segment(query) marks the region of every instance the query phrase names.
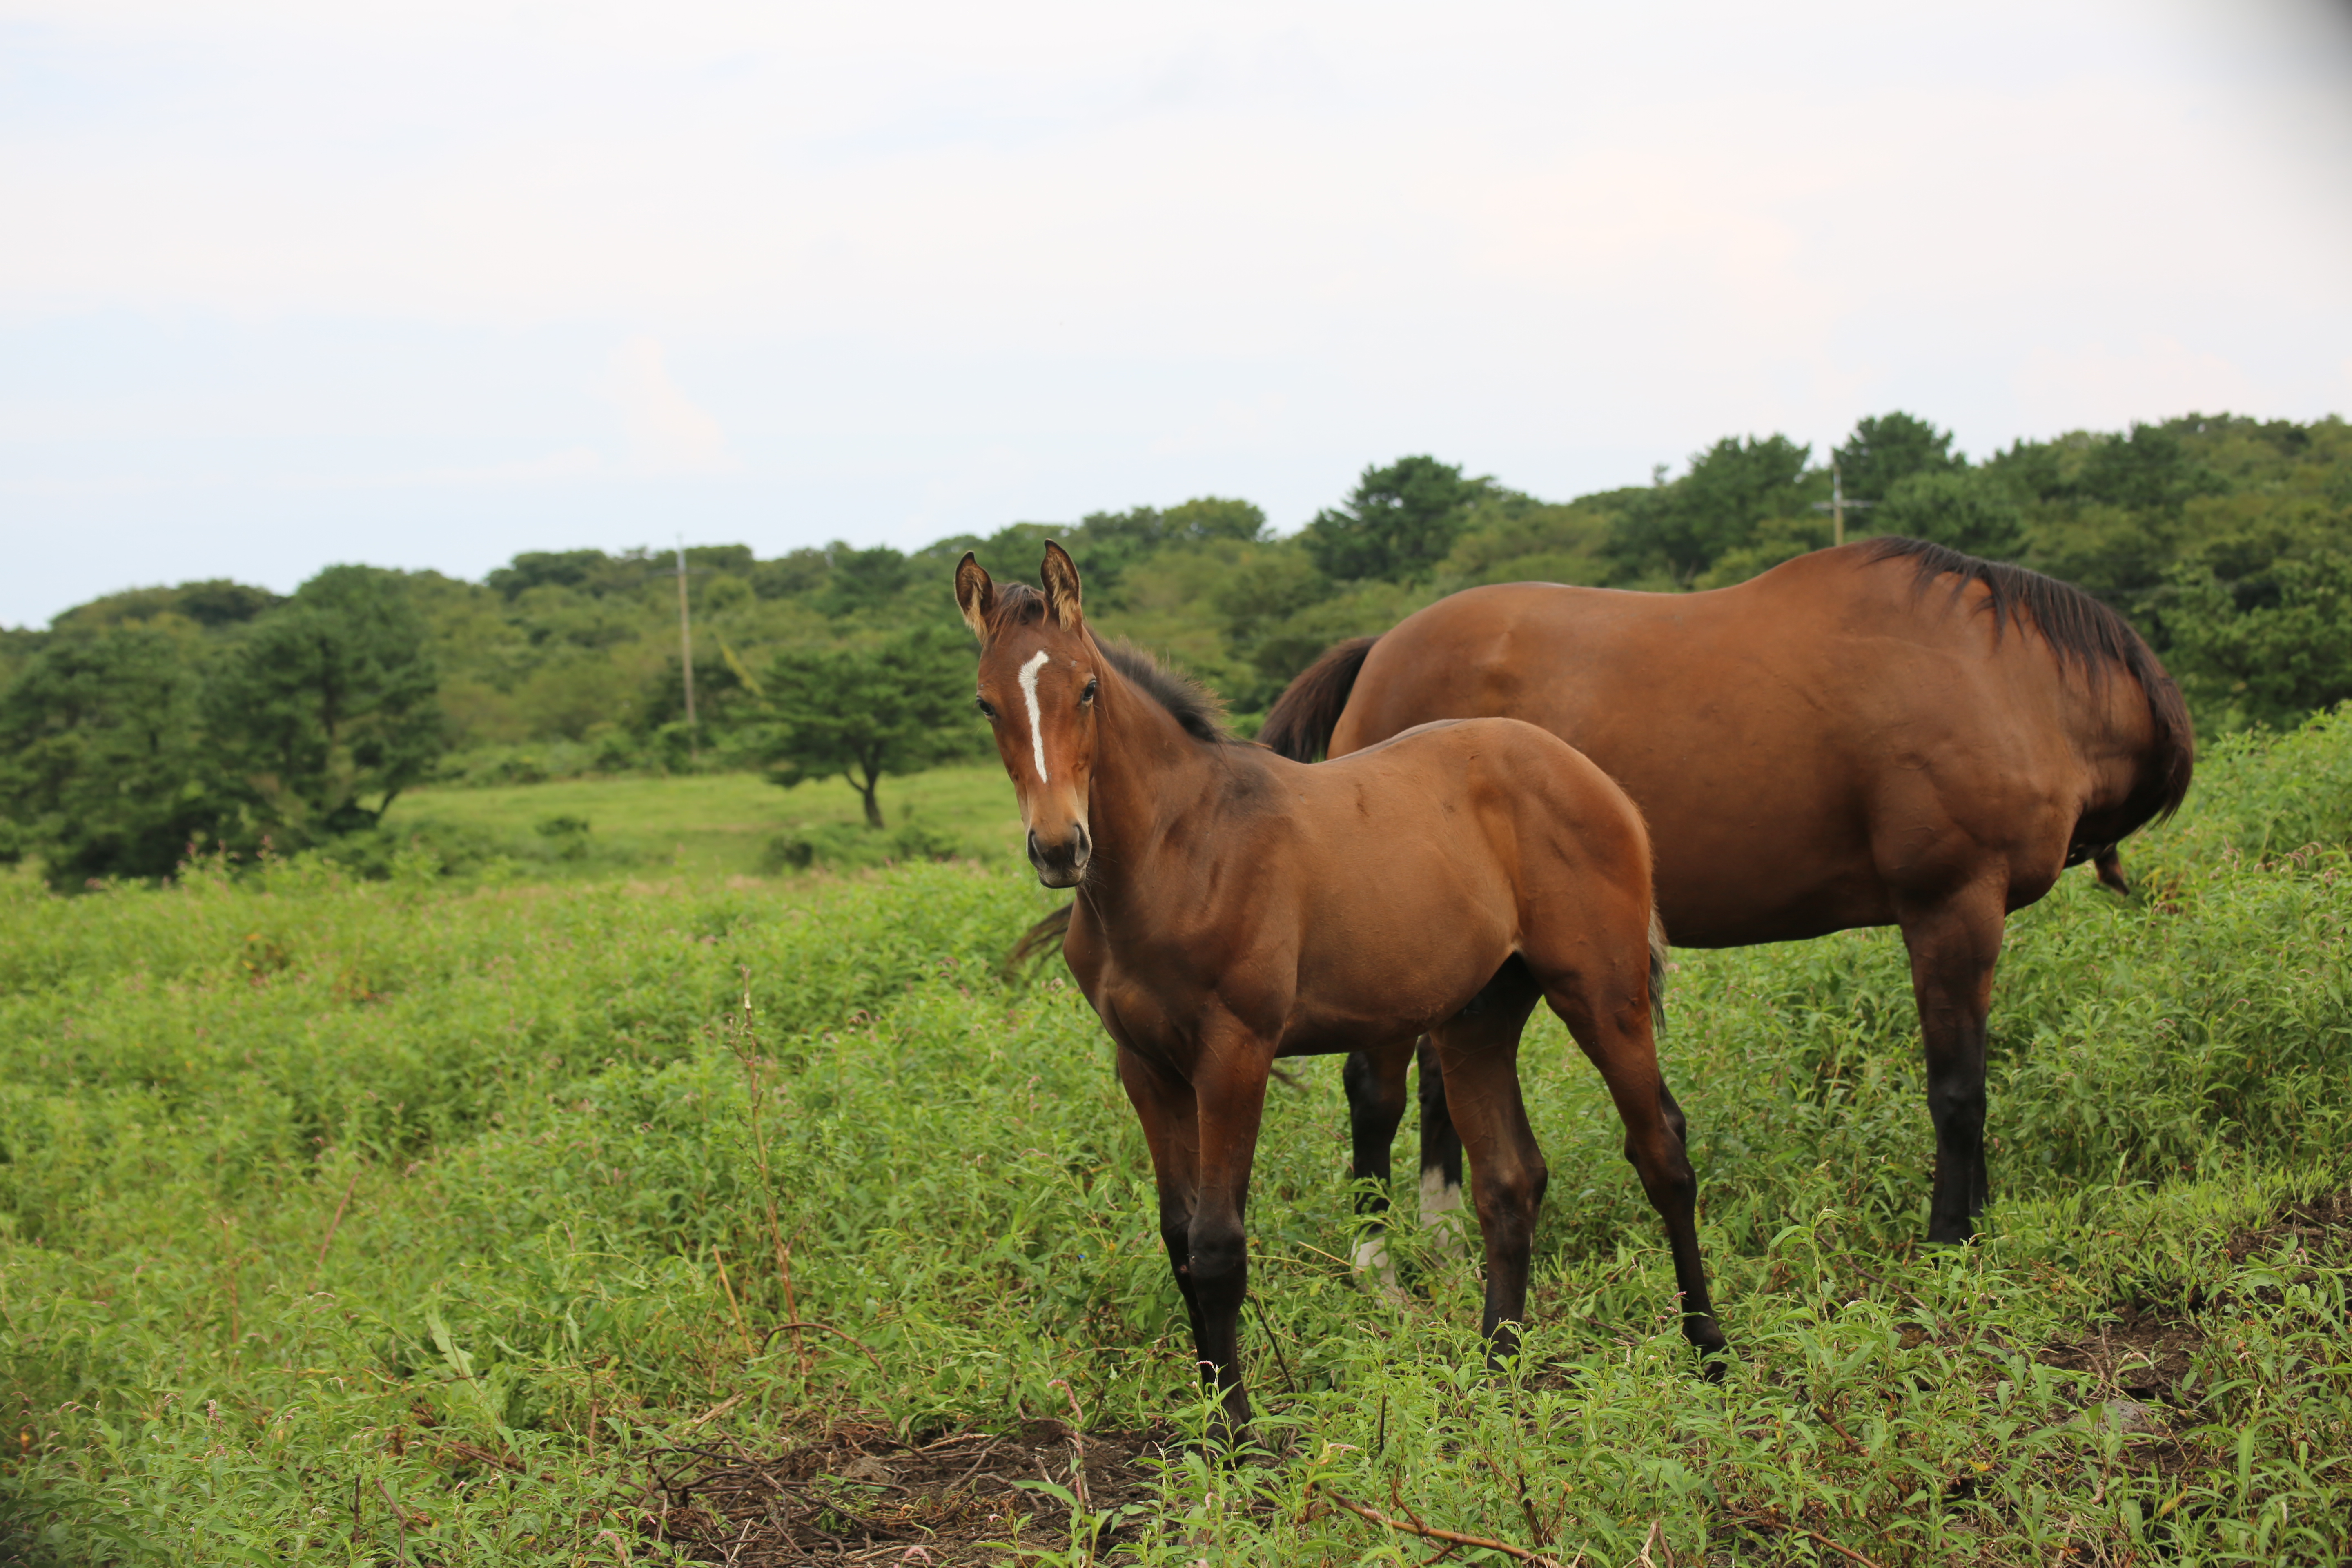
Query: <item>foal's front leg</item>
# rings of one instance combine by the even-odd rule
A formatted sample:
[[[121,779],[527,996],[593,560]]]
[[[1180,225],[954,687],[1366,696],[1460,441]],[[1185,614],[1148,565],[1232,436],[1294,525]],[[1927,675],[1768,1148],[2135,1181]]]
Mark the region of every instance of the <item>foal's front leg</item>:
[[[1223,1394],[1223,1422],[1228,1438],[1238,1437],[1248,1425],[1249,1409],[1239,1354],[1240,1317],[1247,1285],[1247,1242],[1244,1221],[1248,1187],[1272,1056],[1271,1047],[1238,1034],[1205,1043],[1193,1084],[1199,1128],[1199,1184],[1190,1232],[1192,1270],[1198,1304],[1197,1350],[1205,1371]]]
[[[1240,1315],[1248,1280],[1244,1211],[1272,1051],[1254,1040],[1240,1037],[1202,1054],[1193,1084],[1185,1085],[1167,1069],[1122,1047],[1118,1055],[1119,1075],[1141,1121],[1159,1182],[1161,1237],[1191,1317],[1196,1352],[1204,1380],[1222,1394],[1222,1435],[1230,1441],[1245,1429],[1250,1415],[1239,1357]]]
[[[1160,1064],[1121,1045],[1117,1053],[1118,1073],[1137,1113],[1154,1167],[1158,1196],[1159,1227],[1197,1345],[1202,1331],[1202,1321],[1191,1263],[1191,1228],[1197,1200],[1199,1135],[1192,1089]]]

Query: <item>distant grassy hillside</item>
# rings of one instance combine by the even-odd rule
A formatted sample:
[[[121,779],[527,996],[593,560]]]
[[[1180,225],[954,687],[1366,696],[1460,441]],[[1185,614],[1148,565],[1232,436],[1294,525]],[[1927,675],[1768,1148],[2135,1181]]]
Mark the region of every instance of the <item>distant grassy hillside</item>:
[[[748,773],[593,778],[487,788],[438,787],[417,790],[396,801],[383,826],[394,837],[466,844],[517,860],[537,873],[605,875],[632,868],[701,878],[770,874],[815,868],[839,869],[891,859],[954,857],[996,861],[1016,853],[1021,833],[1012,789],[999,766],[992,763],[939,769],[885,784],[881,795],[890,831],[877,836],[862,827],[858,796],[837,777],[784,790]],[[793,865],[780,847],[798,841],[813,850],[807,865]]]

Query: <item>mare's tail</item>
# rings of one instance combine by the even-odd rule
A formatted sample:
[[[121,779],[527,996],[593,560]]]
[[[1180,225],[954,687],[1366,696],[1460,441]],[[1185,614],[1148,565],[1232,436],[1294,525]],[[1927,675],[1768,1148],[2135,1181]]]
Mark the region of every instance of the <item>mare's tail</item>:
[[[1668,946],[1662,921],[1654,906],[1649,924],[1649,988],[1654,1030],[1662,1030],[1665,1022],[1664,993],[1666,983]]]
[[[1270,749],[1294,761],[1313,762],[1324,754],[1367,656],[1377,637],[1368,637],[1336,644],[1290,683],[1272,708],[1256,739]]]
[[[1041,960],[1059,948],[1067,931],[1074,906],[1065,905],[1033,925],[1016,942],[1003,961],[1003,971],[1009,978],[1025,965]]]

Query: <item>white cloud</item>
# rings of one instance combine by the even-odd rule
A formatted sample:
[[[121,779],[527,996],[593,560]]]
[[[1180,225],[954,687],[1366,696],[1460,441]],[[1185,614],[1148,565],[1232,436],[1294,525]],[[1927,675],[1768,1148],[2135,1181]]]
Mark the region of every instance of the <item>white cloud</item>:
[[[719,422],[688,398],[669,373],[661,342],[648,335],[630,339],[614,357],[605,388],[621,414],[633,468],[646,474],[701,474],[723,472],[737,467]]]

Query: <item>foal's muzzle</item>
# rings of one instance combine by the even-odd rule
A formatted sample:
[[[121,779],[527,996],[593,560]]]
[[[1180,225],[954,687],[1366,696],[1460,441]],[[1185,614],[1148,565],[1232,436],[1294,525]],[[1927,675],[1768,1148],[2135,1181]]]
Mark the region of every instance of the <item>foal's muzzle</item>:
[[[1043,884],[1049,887],[1063,888],[1076,886],[1083,878],[1091,856],[1091,841],[1085,824],[1073,824],[1067,837],[1057,842],[1044,841],[1033,828],[1027,835],[1027,854]]]

